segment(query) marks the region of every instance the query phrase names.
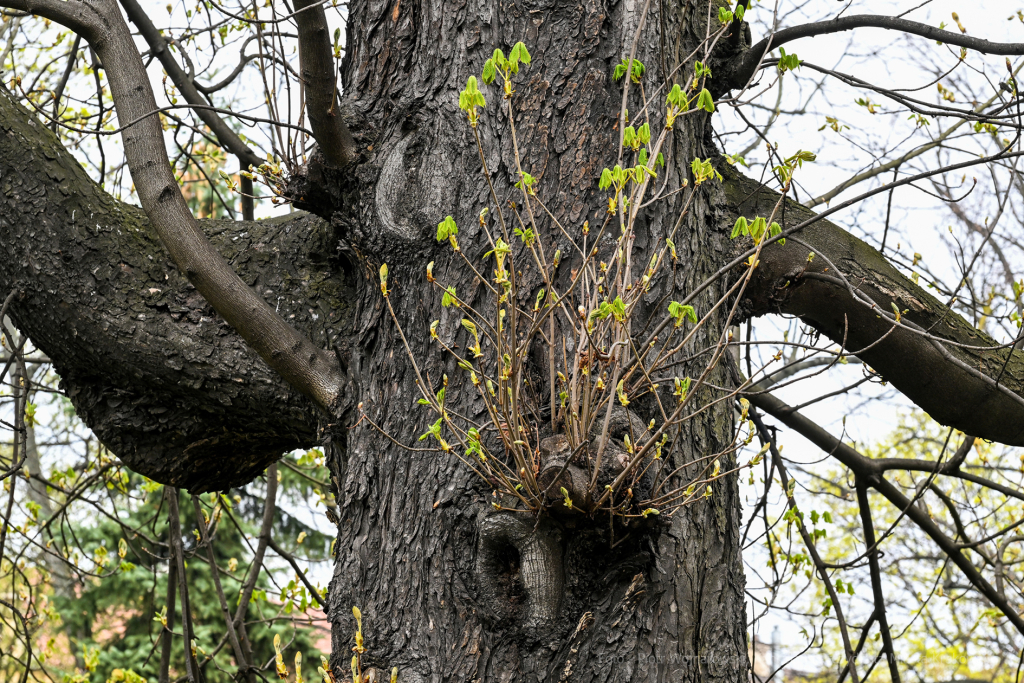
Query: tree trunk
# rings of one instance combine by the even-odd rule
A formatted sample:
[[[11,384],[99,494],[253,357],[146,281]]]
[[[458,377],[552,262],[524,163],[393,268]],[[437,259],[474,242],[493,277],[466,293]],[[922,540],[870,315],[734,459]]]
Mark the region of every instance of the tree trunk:
[[[337,415],[328,419],[274,375],[168,262],[143,213],[104,194],[48,131],[0,92],[0,180],[6,201],[0,207],[0,287],[19,290],[11,317],[52,359],[78,411],[106,445],[132,468],[160,481],[198,491],[221,489],[251,479],[282,451],[314,443],[319,425],[340,490],[339,558],[329,597],[337,671],[346,671],[354,604],[366,613],[370,662],[400,667],[400,680],[741,680],[747,671],[742,568],[738,543],[739,501],[733,476],[710,498],[611,549],[605,519],[590,520],[570,528],[548,520],[534,528],[493,511],[486,491],[452,457],[408,453],[359,420],[358,405],[399,443],[413,444],[427,417],[412,411],[419,393],[372,274],[383,260],[390,264],[397,317],[429,377],[452,376],[451,402],[461,413],[477,417],[482,407],[460,391],[458,372],[427,343],[427,325],[438,315],[441,335],[450,343],[459,327],[458,315],[439,315],[440,297],[424,281],[426,262],[473,303],[483,290],[433,238],[438,220],[451,213],[463,227],[460,240],[473,260],[487,250],[475,218],[490,202],[470,129],[456,105],[460,89],[494,49],[523,39],[533,51],[534,64],[520,75],[514,100],[524,169],[539,178],[538,194],[576,239],[584,221],[601,222],[604,199],[594,187],[602,168],[615,164],[621,85],[611,81],[612,66],[629,53],[641,10],[634,6],[521,7],[484,4],[470,8],[436,4],[353,4],[345,83],[352,96],[343,106],[363,154],[345,175],[313,160],[305,177],[294,179],[297,202],[329,220],[305,216],[256,223],[203,221],[205,232],[245,281],[318,346],[333,348],[351,382]],[[682,258],[651,291],[646,317],[666,295],[685,292],[721,266],[730,251],[720,188],[702,187],[675,242]],[[661,83],[660,34],[681,55],[704,34],[702,6],[663,17],[652,6],[635,56],[648,64],[650,84]],[[481,131],[498,196],[509,197],[515,177],[508,123],[493,92]],[[669,188],[684,181],[691,158],[715,155],[707,140],[709,118],[702,114],[679,121],[666,154]],[[732,438],[732,409],[722,403],[689,424],[683,460],[719,450]],[[637,239],[641,249],[662,243],[680,211],[679,194],[648,213]],[[531,298],[539,285],[536,273],[524,272],[522,290]],[[722,292],[713,286],[695,303],[706,311]],[[697,343],[718,338],[722,324],[712,323]],[[564,274],[573,266],[568,240],[556,236],[567,260]],[[636,87],[629,108],[640,108]]]
[[[580,260],[576,250],[586,223],[602,224],[607,197],[596,189],[601,170],[617,164],[623,84],[612,81],[613,68],[634,51],[648,69],[641,85],[631,84],[627,110],[662,112],[668,83],[689,83],[695,58],[718,68],[749,44],[748,30],[724,35],[713,58],[696,49],[717,17],[717,2],[653,3],[351,0],[342,100],[307,96],[310,108],[332,103],[313,129],[332,129],[343,148],[322,150],[288,186],[296,206],[311,212],[268,221],[201,221],[201,229],[247,285],[300,333],[296,345],[345,382],[329,415],[275,374],[172,265],[145,214],[104,194],[50,133],[0,89],[0,290],[17,290],[10,317],[53,361],[68,396],[97,436],[131,468],[165,484],[203,492],[249,482],[286,450],[323,443],[337,488],[340,515],[337,564],[328,599],[337,672],[347,672],[355,604],[364,611],[369,663],[382,669],[398,666],[401,681],[740,681],[748,670],[736,476],[719,481],[711,496],[626,536],[606,519],[581,516],[570,522],[493,510],[490,490],[450,454],[408,450],[434,419],[415,404],[421,392],[395,322],[435,393],[447,375],[448,410],[481,422],[486,410],[457,365],[428,338],[431,320],[447,346],[465,339],[458,309],[442,309],[440,290],[426,280],[425,268],[474,308],[492,306],[485,286],[435,233],[446,214],[456,219],[462,251],[476,265],[491,248],[480,225],[521,199],[509,114],[498,88],[487,88],[479,132],[498,207],[483,173],[473,131],[458,105],[459,93],[494,50],[525,41],[534,59],[516,77],[512,111],[523,170],[538,179],[535,192],[566,232],[543,218],[541,241],[565,255],[555,281],[562,292]],[[1024,375],[1021,352],[974,348],[993,344],[831,223],[822,223],[766,250],[739,310],[745,316],[780,311],[798,315],[834,339],[862,348],[886,337],[863,358],[933,414],[977,436],[1019,443]],[[650,255],[674,229],[678,260],[656,278],[632,324],[635,332],[662,318],[666,301],[681,298],[724,267],[747,245],[729,240],[734,218],[775,200],[754,183],[726,171],[725,181],[700,184],[681,220],[685,193],[673,193],[640,213],[635,239],[636,253]],[[733,407],[710,387],[730,385],[719,367],[695,398],[703,408],[674,443],[672,469],[726,448],[734,432]],[[677,118],[657,183],[671,191],[690,179],[690,161],[716,157],[708,114],[701,111]],[[521,306],[531,306],[543,281],[512,238]],[[713,347],[725,330],[722,310],[696,334],[693,349]],[[531,352],[525,369],[542,396],[549,391],[547,358]],[[718,277],[691,302],[702,316],[720,299],[728,282]],[[381,294],[376,272],[387,263],[393,320]],[[701,355],[676,369],[678,376],[698,376],[708,359]],[[908,331],[911,323],[960,344],[952,348]],[[901,329],[880,318],[894,303],[903,310]],[[808,215],[793,207],[781,221],[788,228]],[[607,236],[596,248],[607,262],[616,240]],[[855,285],[836,277],[832,262],[858,279]],[[304,61],[310,88],[318,59]],[[652,408],[637,400],[636,413],[646,421]],[[540,414],[537,436],[551,431]]]
[[[401,681],[692,681],[743,681],[748,667],[744,615],[744,581],[738,540],[739,500],[733,476],[710,498],[676,514],[653,532],[637,535],[610,549],[607,518],[591,519],[571,527],[546,520],[537,527],[491,509],[489,494],[453,456],[407,452],[390,440],[412,445],[433,419],[418,411],[416,377],[380,294],[375,271],[387,262],[395,315],[434,392],[448,374],[447,402],[462,415],[485,420],[484,407],[449,357],[429,343],[428,326],[437,318],[442,341],[454,345],[462,317],[454,309],[441,309],[439,291],[426,283],[425,266],[434,261],[433,275],[473,306],[487,306],[487,292],[449,246],[433,240],[437,223],[450,213],[460,227],[459,243],[474,263],[489,249],[477,219],[484,206],[495,214],[470,126],[457,106],[459,93],[497,46],[507,53],[517,40],[525,41],[534,59],[515,79],[514,114],[523,170],[539,179],[537,194],[576,240],[585,220],[600,226],[607,204],[595,185],[603,167],[615,165],[622,84],[611,81],[613,66],[629,54],[642,3],[461,3],[353,1],[344,78],[349,122],[363,150],[355,185],[329,196],[322,189],[330,175],[315,164],[294,191],[307,207],[330,219],[341,243],[367,255],[346,362],[357,380],[351,405],[359,404],[387,438],[353,412],[329,429],[330,463],[340,485],[339,554],[329,599],[337,670],[346,671],[354,626],[350,607],[359,605],[365,616],[370,660],[382,668],[398,665]],[[652,288],[638,330],[668,294],[677,298],[724,264],[731,251],[720,187],[702,186],[676,239],[680,262]],[[647,65],[646,89],[651,92],[704,35],[707,4],[671,7],[663,17],[656,2],[649,11],[635,56]],[[498,198],[519,200],[510,128],[499,90],[491,87],[479,131]],[[691,159],[716,155],[708,140],[710,117],[702,113],[679,120],[666,153],[669,189],[688,179]],[[722,402],[689,424],[681,458],[686,461],[722,449],[733,433],[732,407]],[[661,245],[681,212],[682,193],[647,211],[636,239],[640,254]],[[562,285],[578,262],[568,240],[553,227],[541,239],[566,254]],[[532,302],[541,282],[536,271],[524,267],[518,283],[524,301]],[[723,323],[714,321],[695,345],[716,343]],[[694,304],[706,312],[723,291],[712,287]],[[641,110],[639,87],[633,86],[628,109]],[[704,357],[678,372],[699,374]],[[650,95],[651,107],[662,107],[665,91]],[[533,371],[545,377],[544,360],[538,358]]]

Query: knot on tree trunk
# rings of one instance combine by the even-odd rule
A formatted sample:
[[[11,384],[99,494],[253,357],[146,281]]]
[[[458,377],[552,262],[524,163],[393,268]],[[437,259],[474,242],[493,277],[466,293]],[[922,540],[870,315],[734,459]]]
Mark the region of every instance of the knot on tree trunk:
[[[604,414],[600,416],[591,429],[589,440],[573,450],[565,434],[557,434],[543,439],[539,445],[540,464],[537,479],[539,489],[543,492],[548,511],[563,521],[579,522],[582,514],[588,513],[604,491],[630,464],[634,454],[626,446],[627,442],[633,444],[646,442],[650,437],[647,423],[635,412],[619,406],[613,406],[607,421],[607,442],[601,457],[597,457],[605,425]],[[627,487],[627,499],[639,499],[649,493],[651,478],[651,456],[647,456],[632,469],[636,474]],[[596,479],[592,476],[595,463],[599,469]]]
[[[564,591],[563,552],[560,530],[548,520],[536,521],[532,516],[505,514],[487,515],[480,523],[476,569],[477,582],[481,600],[487,611],[498,620],[516,623],[523,631],[533,631],[550,627],[558,617]]]

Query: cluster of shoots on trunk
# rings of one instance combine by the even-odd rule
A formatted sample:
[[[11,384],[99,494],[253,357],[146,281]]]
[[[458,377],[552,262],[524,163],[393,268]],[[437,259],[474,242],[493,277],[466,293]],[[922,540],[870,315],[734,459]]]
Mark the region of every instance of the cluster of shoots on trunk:
[[[249,165],[247,170],[240,171],[239,175],[267,188],[271,195],[271,200],[274,205],[291,202],[290,198],[286,197],[286,169],[268,152],[266,162],[257,167]],[[221,176],[229,185],[230,190],[237,191],[242,194],[233,178],[221,170]],[[246,195],[256,199],[255,195]]]
[[[508,56],[496,49],[484,66],[481,80],[471,75],[458,100],[474,137],[491,203],[474,217],[489,248],[478,261],[460,246],[460,228],[451,215],[438,222],[436,240],[453,250],[455,267],[464,267],[487,292],[482,296],[457,290],[428,262],[424,279],[440,292],[444,318],[459,317],[459,327],[434,320],[426,331],[468,381],[425,376],[392,307],[387,264],[380,267],[380,288],[415,372],[422,405],[433,415],[420,440],[431,449],[458,458],[492,488],[492,505],[499,510],[639,518],[666,517],[687,504],[712,496],[716,480],[760,462],[763,451],[740,467],[725,467],[755,435],[745,400],[708,382],[729,345],[728,326],[764,245],[780,239],[781,227],[771,217],[740,218],[732,236],[753,241],[743,275],[703,311],[695,305],[700,289],[678,300],[663,300],[648,324],[636,322],[657,280],[689,266],[678,254],[674,239],[702,185],[723,181],[711,160],[697,158],[688,164],[690,175],[670,187],[663,175],[669,137],[681,118],[712,113],[716,106],[706,86],[712,71],[699,61],[684,84],[644,91],[644,65],[633,58],[616,67],[613,77],[639,89],[643,109],[630,121],[624,92],[618,163],[603,170],[596,184],[604,196],[599,225],[564,226],[540,197],[538,180],[525,169],[516,130],[515,77],[532,59],[524,43],[517,43]],[[717,401],[736,401],[738,419],[732,440],[723,448],[680,464],[675,456],[684,425]],[[514,201],[498,200],[479,130],[490,105],[481,84],[496,88],[514,153]],[[681,192],[681,214],[663,241],[638,254],[633,240],[644,207]],[[548,485],[541,484],[545,470],[540,442],[552,434],[564,437],[569,455]],[[486,419],[478,422],[449,408],[450,391],[473,391],[486,409]],[[609,429],[614,413],[631,415],[640,402],[648,419],[630,419],[628,432],[614,436]],[[545,381],[527,364],[535,344],[543,349]],[[696,355],[708,359],[692,377],[676,374]],[[780,164],[788,180],[808,155],[802,153]],[[562,476],[575,467],[575,486]],[[531,290],[524,291],[528,271],[533,271]],[[710,336],[710,348],[697,348]]]

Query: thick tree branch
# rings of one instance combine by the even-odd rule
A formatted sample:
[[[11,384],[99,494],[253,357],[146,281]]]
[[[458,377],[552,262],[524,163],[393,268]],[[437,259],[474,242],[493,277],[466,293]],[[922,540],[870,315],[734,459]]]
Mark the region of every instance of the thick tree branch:
[[[17,290],[9,313],[16,324],[52,360],[76,409],[107,447],[134,470],[160,482],[196,491],[217,490],[249,481],[286,450],[310,446],[317,439],[309,403],[260,360],[169,262],[144,213],[105,194],[49,131],[0,89],[0,184],[5,198],[0,204],[0,294]],[[324,258],[336,248],[327,225],[315,217],[297,214],[284,219],[254,222],[204,221],[200,225],[248,286],[257,287],[289,321],[322,346],[332,345],[326,331],[341,328],[352,296],[346,272]]]
[[[327,163],[336,167],[344,167],[354,158],[356,150],[355,143],[339,112],[337,92],[338,87],[337,68],[332,49],[331,38],[323,4],[315,0],[297,0],[295,18],[297,25],[301,77],[306,101],[306,108],[314,136]]]
[[[766,245],[743,304],[748,316],[776,313],[796,315],[837,343],[846,343],[846,352],[859,358],[941,423],[979,437],[1012,445],[1024,445],[1024,353],[997,344],[892,266],[878,251],[827,220],[816,220],[791,236],[785,245]],[[778,194],[727,168],[726,192],[733,215],[765,215],[778,199]],[[814,213],[795,203],[787,200],[779,222],[787,229],[814,217]],[[892,307],[901,310],[898,323]]]
[[[324,408],[331,408],[338,399],[343,377],[334,356],[314,346],[286,322],[239,278],[202,232],[184,200],[167,160],[162,130],[158,116],[146,116],[157,107],[144,65],[115,0],[92,0],[87,5],[98,18],[102,31],[98,32],[90,25],[85,35],[104,64],[119,121],[139,121],[122,133],[126,159],[142,206],[173,261],[202,295],[268,364],[289,383]],[[82,22],[68,21],[69,27],[76,30]],[[10,0],[16,7],[27,0]],[[69,7],[82,4],[75,0]]]
[[[43,17],[61,24],[87,39],[91,44],[101,40],[104,34],[105,22],[97,7],[82,0],[5,0],[0,6],[22,11],[26,13]]]
[[[999,43],[939,29],[922,23],[900,18],[874,15],[853,15],[825,21],[811,23],[780,30],[763,39],[732,61],[722,74],[730,88],[743,87],[760,65],[762,58],[768,51],[798,39],[842,32],[864,27],[871,27],[898,31],[989,54],[1000,55],[1024,55],[1024,43]]]

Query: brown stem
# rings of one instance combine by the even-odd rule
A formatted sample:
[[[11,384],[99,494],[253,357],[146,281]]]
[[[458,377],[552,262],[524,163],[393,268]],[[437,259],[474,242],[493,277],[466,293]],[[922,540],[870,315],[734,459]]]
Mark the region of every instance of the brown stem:
[[[285,550],[271,537],[268,541],[269,546],[281,557],[287,561],[295,571],[300,580],[304,585],[310,594],[316,601],[322,609],[326,610],[327,604],[325,600],[314,586],[309,581],[305,573],[301,570],[295,557],[290,553]]]
[[[252,672],[252,662],[247,657],[240,644],[234,624],[231,618],[230,610],[223,590],[215,555],[198,496],[192,495],[192,502],[200,534],[201,542],[206,545],[209,564],[215,587],[227,628],[227,633],[240,673],[244,672],[246,679],[251,683],[255,683],[255,677]]]
[[[2,561],[6,538],[10,525],[17,484],[19,477],[11,475],[21,470],[24,459],[22,451],[21,441],[24,430],[24,403],[25,389],[22,385],[24,381],[23,364],[19,362],[14,374],[12,392],[14,400],[14,425],[11,467],[5,474],[5,478],[9,478],[9,493],[5,512],[0,529],[0,561]]]
[[[233,622],[238,631],[240,638],[240,643],[245,654],[246,661],[253,661],[251,649],[245,626],[245,619],[250,601],[258,578],[263,567],[263,563],[267,546],[270,539],[274,515],[276,508],[276,498],[278,485],[277,476],[277,465],[275,462],[266,469],[267,489],[264,513],[257,546],[250,567],[249,575],[242,589],[240,599]]]
[[[68,59],[65,70],[54,94],[53,109],[51,129],[55,134],[57,133],[60,102],[63,93],[74,67],[81,40],[81,36],[76,34]]]
[[[173,630],[176,605],[177,577],[177,565],[175,555],[172,553],[168,561],[168,568],[165,605],[166,613],[166,624],[161,635],[161,658],[158,683],[170,683],[170,675],[169,677],[171,653],[173,642]],[[172,547],[170,531],[170,526],[168,532],[168,548]]]
[[[191,615],[187,576],[185,572],[184,557],[180,524],[178,499],[180,490],[174,487],[165,488],[168,505],[169,533],[170,547],[174,563],[175,561],[179,593],[181,597],[182,622],[187,675],[190,683],[198,683],[202,680],[196,660],[192,653],[191,647],[194,637]]]
[[[865,545],[870,549],[868,556],[873,598],[875,609],[874,613],[877,618],[889,667],[891,680],[895,683],[900,683],[900,677],[894,648],[885,609],[885,602],[882,590],[880,571],[878,559],[879,553],[875,546],[876,542],[867,487],[858,480],[857,485],[857,494],[864,536]]]

